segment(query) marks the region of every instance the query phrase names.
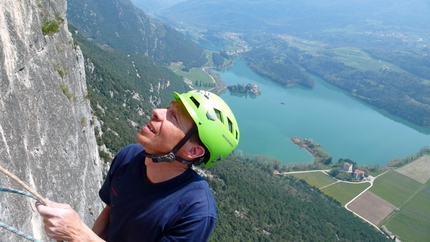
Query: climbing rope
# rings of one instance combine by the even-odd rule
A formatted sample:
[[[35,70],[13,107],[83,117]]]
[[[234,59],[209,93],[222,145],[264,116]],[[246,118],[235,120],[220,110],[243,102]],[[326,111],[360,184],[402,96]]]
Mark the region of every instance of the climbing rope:
[[[28,186],[22,181],[17,177],[2,167],[0,165],[0,171],[11,178],[20,185],[26,190],[36,197],[38,201],[47,206],[47,202],[46,199],[41,196],[34,190]]]
[[[30,193],[29,192],[17,190],[9,188],[0,187],[0,192],[6,192],[13,193],[26,196],[32,198],[36,200],[38,200],[37,197],[36,197]]]
[[[0,187],[0,191],[8,192],[26,196],[34,199],[45,205],[47,205],[47,201],[33,190],[29,187],[17,177],[2,167],[0,165],[0,171],[4,173],[6,175],[11,178],[24,188],[24,189],[28,191],[29,192],[6,188]],[[9,226],[1,222],[0,223],[0,227],[1,227],[22,237],[28,240],[36,242],[40,242],[40,241],[29,235],[22,232],[11,226]]]
[[[22,237],[28,240],[36,242],[40,242],[41,241],[36,239],[30,235],[24,233],[11,226],[9,226],[1,222],[0,223],[0,227],[4,228],[5,229]]]

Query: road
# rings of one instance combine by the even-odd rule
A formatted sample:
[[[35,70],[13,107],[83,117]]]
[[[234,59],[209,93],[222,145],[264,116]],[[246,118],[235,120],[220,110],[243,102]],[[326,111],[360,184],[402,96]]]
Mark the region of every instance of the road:
[[[318,189],[322,189],[332,185],[340,182],[354,184],[366,183],[370,183],[370,186],[365,189],[360,193],[349,201],[349,202],[345,204],[345,208],[349,211],[353,213],[353,214],[367,222],[373,226],[377,229],[382,233],[383,233],[377,226],[348,208],[348,205],[359,197],[367,191],[372,187],[374,182],[379,176],[383,175],[389,171],[390,170],[388,170],[383,173],[382,173],[375,177],[371,176],[368,176],[369,180],[364,181],[360,182],[352,182],[339,180],[335,178],[337,181],[320,188]],[[301,171],[287,172],[283,172],[282,175],[283,175],[303,173],[322,172],[328,176],[330,176],[326,173],[331,170],[311,170],[307,171]]]

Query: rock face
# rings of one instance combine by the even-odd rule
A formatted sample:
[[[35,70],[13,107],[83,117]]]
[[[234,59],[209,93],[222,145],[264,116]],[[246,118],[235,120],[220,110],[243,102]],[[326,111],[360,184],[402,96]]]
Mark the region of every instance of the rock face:
[[[48,1],[24,0],[0,1],[0,165],[17,176],[41,195],[53,201],[70,204],[79,214],[86,224],[91,226],[102,208],[102,203],[98,197],[98,190],[102,182],[101,167],[93,128],[91,124],[92,117],[85,78],[84,59],[79,47],[75,45],[67,26],[67,20],[65,16],[67,4],[65,0]],[[0,193],[0,222],[10,225],[43,241],[49,241],[44,232],[41,218],[34,208],[34,200],[26,197],[7,193]],[[0,229],[0,241],[25,241],[24,239],[3,229]],[[19,185],[4,175],[0,173],[0,186],[23,190]]]

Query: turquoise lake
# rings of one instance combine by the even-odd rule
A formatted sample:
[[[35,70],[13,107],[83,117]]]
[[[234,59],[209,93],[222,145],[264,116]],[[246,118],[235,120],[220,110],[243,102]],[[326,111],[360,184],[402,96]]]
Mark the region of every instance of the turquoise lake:
[[[292,163],[313,163],[313,156],[302,148],[294,144],[290,139],[294,136],[311,139],[320,144],[327,153],[333,157],[333,162],[337,162],[338,158],[348,158],[356,162],[360,165],[385,165],[393,159],[402,158],[415,153],[425,146],[430,146],[430,128],[424,128],[378,110],[350,96],[345,92],[325,82],[321,78],[310,75],[315,81],[315,86],[313,90],[301,87],[283,87],[266,78],[255,73],[247,67],[243,60],[238,60],[233,67],[224,71],[213,71],[221,76],[221,80],[228,85],[253,83],[258,85],[262,93],[258,96],[253,98],[245,95],[231,94],[228,90],[220,95],[229,105],[234,112],[240,128],[241,136],[238,148],[245,154],[260,154],[281,160],[283,164]]]

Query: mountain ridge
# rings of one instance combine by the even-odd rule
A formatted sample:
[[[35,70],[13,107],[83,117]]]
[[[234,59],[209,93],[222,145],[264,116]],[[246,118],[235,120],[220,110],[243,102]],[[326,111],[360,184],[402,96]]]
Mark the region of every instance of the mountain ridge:
[[[375,21],[387,25],[394,26],[398,29],[425,28],[430,22],[430,18],[427,13],[430,7],[429,3],[423,0],[416,0],[408,2],[387,0],[375,2],[371,1],[344,1],[340,0],[320,1],[308,0],[299,2],[293,1],[281,1],[273,0],[269,1],[247,0],[234,1],[222,0],[215,2],[207,0],[186,0],[169,7],[160,9],[153,12],[156,17],[174,26],[196,27],[213,31],[224,31],[243,32],[262,31],[267,32],[286,33],[310,37],[314,31],[321,32],[326,29],[345,27],[349,25],[362,29],[367,26],[373,25]],[[149,0],[144,1],[134,0],[134,2],[153,2]]]
[[[152,58],[157,62],[165,65],[171,62],[176,62],[180,61],[186,64],[192,63],[202,57],[203,49],[195,43],[185,38],[185,36],[169,26],[152,20],[141,10],[137,8],[128,0],[68,0],[68,16],[70,23],[74,25],[82,34],[100,44],[105,45],[128,52],[144,55]]]

